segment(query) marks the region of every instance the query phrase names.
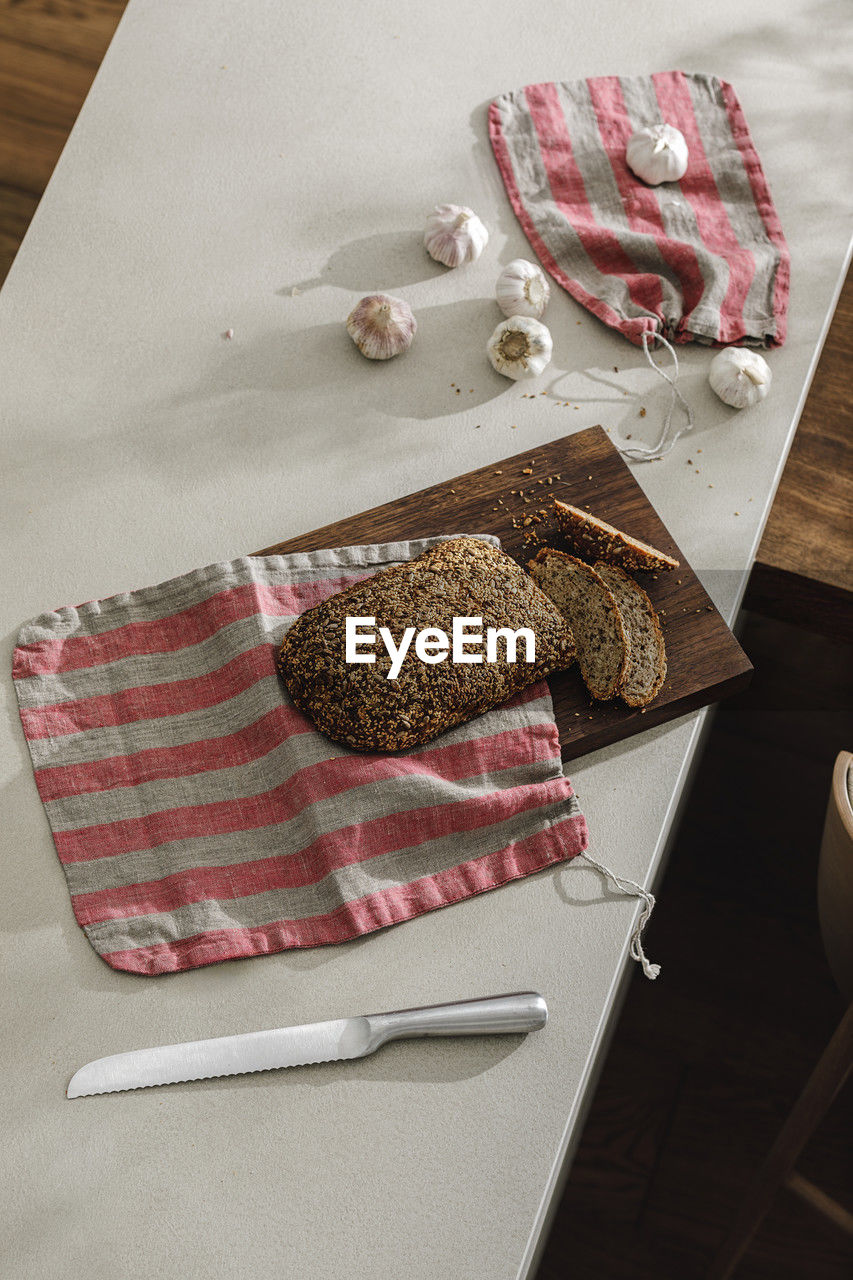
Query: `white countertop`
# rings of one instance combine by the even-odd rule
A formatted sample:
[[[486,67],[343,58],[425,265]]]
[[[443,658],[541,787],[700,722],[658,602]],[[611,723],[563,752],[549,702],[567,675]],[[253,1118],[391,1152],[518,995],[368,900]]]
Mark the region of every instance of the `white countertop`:
[[[19,623],[34,614],[173,576],[262,546],[596,422],[651,440],[664,400],[640,353],[555,288],[547,319],[555,340],[555,362],[535,385],[581,406],[567,410],[491,374],[481,349],[498,316],[491,297],[498,264],[532,253],[509,207],[486,136],[486,104],[499,93],[535,81],[672,69],[708,71],[734,82],[761,155],[793,257],[789,342],[770,354],[774,393],[760,408],[736,416],[706,389],[707,349],[679,352],[698,427],[664,462],[635,468],[638,478],[728,618],[733,618],[845,266],[850,228],[850,5],[832,0],[719,0],[715,5],[544,1],[517,18],[518,4],[364,2],[321,6],[277,0],[132,0],[0,298],[3,595],[2,848],[0,891],[5,975],[1,990],[4,1160],[0,1180],[4,1272],[19,1279],[257,1277],[508,1280],[527,1275],[560,1168],[573,1145],[622,978],[636,902],[610,895],[595,871],[574,863],[344,946],[229,963],[157,980],[113,973],[93,952],[75,922],[24,744],[8,668]],[[91,1058],[127,1048],[523,988],[540,989],[552,1011],[548,1028],[525,1039],[393,1044],[364,1062],[67,1102],[63,1090],[73,1070]],[[571,769],[599,859],[637,881],[654,882],[700,734],[700,715],[574,763]],[[341,326],[356,298],[379,288],[405,295],[421,321],[416,350],[385,368],[361,360]],[[425,213],[439,200],[473,205],[493,233],[486,255],[452,274],[430,263],[418,246]]]

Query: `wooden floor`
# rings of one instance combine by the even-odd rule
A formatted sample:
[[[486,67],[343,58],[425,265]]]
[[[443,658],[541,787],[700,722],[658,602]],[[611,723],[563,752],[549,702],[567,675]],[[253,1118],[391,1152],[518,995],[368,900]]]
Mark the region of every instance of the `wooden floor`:
[[[814,901],[817,851],[834,755],[853,744],[852,653],[837,641],[750,613],[741,639],[757,670],[750,691],[720,707],[647,939],[649,953],[665,967],[658,983],[634,977],[541,1265],[538,1280],[699,1280],[749,1180],[842,1012],[822,955]],[[5,276],[121,13],[125,0],[0,0],[0,280]],[[823,564],[843,574],[849,539],[828,557],[822,550],[833,535],[802,519],[803,506],[830,475],[846,474],[847,494],[836,497],[842,530],[849,493],[849,355],[853,342],[853,305],[849,288],[827,341],[826,365],[811,395],[783,486],[794,492],[792,516],[771,523],[761,553],[770,568]],[[848,1280],[853,1262],[841,1235],[783,1192],[737,1276],[746,1280]],[[801,1162],[802,1171],[847,1204],[853,1204],[850,1146],[853,1098],[844,1092]],[[762,607],[774,605],[772,581]],[[827,467],[826,441],[836,453]]]
[[[634,976],[537,1280],[700,1280],[736,1206],[741,1191],[759,1164],[844,1010],[823,958],[816,912],[815,885],[818,850],[834,757],[853,740],[853,653],[829,639],[750,613],[741,639],[757,670],[749,691],[720,705],[649,932],[647,951],[664,969],[656,983]],[[849,1280],[853,1266],[848,1240],[784,1191],[737,1275],[747,1280]],[[844,1203],[853,1206],[853,1089],[847,1089],[806,1151],[800,1170]]]
[[[747,606],[787,621],[806,622],[812,628],[850,643],[853,638],[853,398],[850,394],[850,360],[853,343],[853,269],[843,287],[833,321],[760,546],[747,595]]]

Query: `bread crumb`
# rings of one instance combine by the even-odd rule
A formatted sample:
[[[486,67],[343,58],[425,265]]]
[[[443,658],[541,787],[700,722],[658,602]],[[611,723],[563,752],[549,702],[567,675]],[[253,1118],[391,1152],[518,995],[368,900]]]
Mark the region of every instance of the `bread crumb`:
[[[527,475],[531,475],[533,472],[532,466],[527,468],[523,469],[523,474]]]
[[[639,410],[639,416],[642,418],[646,416],[646,410],[643,406]]]
[[[227,340],[233,339],[234,335],[234,328],[230,328],[223,333],[223,338]]]
[[[492,473],[496,475],[501,475],[503,474],[502,470],[496,470]]]

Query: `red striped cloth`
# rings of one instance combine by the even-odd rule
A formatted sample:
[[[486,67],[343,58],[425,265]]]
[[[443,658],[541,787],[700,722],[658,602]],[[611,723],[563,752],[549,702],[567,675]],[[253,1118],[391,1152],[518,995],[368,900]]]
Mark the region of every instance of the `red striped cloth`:
[[[780,223],[743,112],[731,85],[712,76],[675,71],[640,77],[602,77],[570,82],[536,84],[501,96],[490,105],[489,124],[492,145],[512,206],[543,265],[578,302],[639,346],[649,332],[679,343],[781,345],[785,338],[789,280],[789,254]],[[633,174],[625,162],[626,143],[635,129],[665,122],[683,132],[690,152],[687,172],[681,181],[650,188]]]
[[[574,856],[587,847],[587,827],[562,767],[559,740],[547,684],[531,686],[512,701],[424,747],[392,756],[356,754],[325,739],[293,706],[274,669],[274,650],[293,618],[341,588],[425,550],[436,539],[274,557],[253,557],[207,567],[157,586],[41,615],[22,628],[12,665],[23,729],[77,920],[93,947],[114,969],[154,975],[240,957],[343,941],[471,896]]]

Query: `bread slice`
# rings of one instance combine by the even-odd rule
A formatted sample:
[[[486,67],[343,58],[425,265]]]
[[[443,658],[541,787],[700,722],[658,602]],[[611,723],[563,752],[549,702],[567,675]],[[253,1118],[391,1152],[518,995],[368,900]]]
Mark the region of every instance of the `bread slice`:
[[[616,694],[624,678],[628,657],[628,642],[618,607],[612,593],[596,570],[575,557],[556,549],[543,547],[529,565],[529,572],[539,586],[554,603],[568,622],[574,637],[580,671],[590,693],[598,700],[608,700]]]
[[[595,570],[608,587],[617,603],[628,642],[628,661],[623,681],[618,692],[623,701],[631,707],[644,707],[653,700],[664,683],[667,667],[664,639],[657,615],[646,592],[621,568],[598,561],[595,565]]]
[[[554,505],[556,518],[561,531],[579,554],[627,569],[653,572],[680,567],[680,562],[653,547],[622,532],[599,518],[571,505],[555,500]]]

